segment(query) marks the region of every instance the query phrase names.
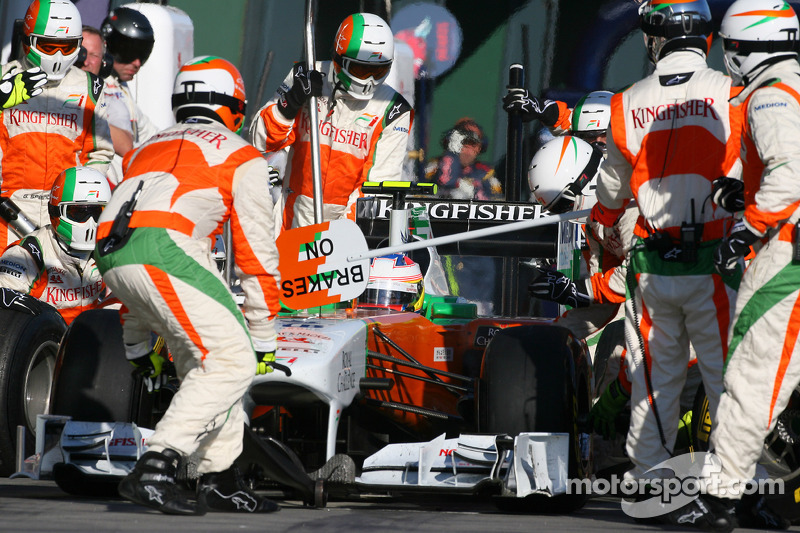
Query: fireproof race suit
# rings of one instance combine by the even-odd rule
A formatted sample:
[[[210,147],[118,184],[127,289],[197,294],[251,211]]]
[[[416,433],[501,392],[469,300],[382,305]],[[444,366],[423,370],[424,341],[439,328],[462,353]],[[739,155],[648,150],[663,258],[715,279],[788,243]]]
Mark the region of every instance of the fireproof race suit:
[[[724,377],[725,391],[722,396],[711,436],[712,449],[722,461],[721,484],[709,484],[708,492],[715,495],[739,498],[744,485],[735,485],[753,479],[766,435],[775,427],[778,417],[786,407],[792,392],[800,381],[800,357],[797,340],[800,329],[800,263],[792,261],[793,243],[797,242],[797,223],[800,218],[800,153],[795,134],[800,132],[800,66],[793,58],[772,65],[752,81],[732,103],[742,105],[746,118],[742,139],[743,178],[745,185],[744,223],[755,235],[763,235],[766,242],[747,267],[739,288],[730,336],[729,358]]]
[[[409,103],[387,84],[378,85],[371,100],[359,100],[350,97],[339,88],[334,95],[335,78],[332,61],[317,62],[317,69],[325,75],[321,96],[317,98],[323,198],[323,220],[355,217],[355,200],[361,195],[360,188],[364,181],[399,180],[414,112]],[[292,151],[284,180],[284,206],[283,229],[314,224],[313,195],[313,182],[311,171],[310,115],[305,105],[293,122],[285,119],[276,109],[277,93],[259,112],[251,128],[252,143],[261,151],[274,152],[291,145]],[[293,85],[291,71],[282,84],[286,91]]]
[[[128,153],[123,162],[124,180],[116,188],[98,223],[97,265],[114,294],[122,301],[123,338],[129,360],[148,353],[151,329],[163,337],[171,353],[182,385],[148,443],[155,452],[169,447],[187,456],[197,451],[200,458],[198,473],[225,471],[242,450],[244,415],[241,400],[257,370],[253,342],[261,352],[275,351],[276,337],[273,320],[278,310],[278,255],[273,236],[273,205],[268,189],[268,163],[255,148],[219,123],[180,123],[153,136],[143,146]],[[235,267],[245,295],[243,314],[218,269],[211,252],[214,239],[228,220],[233,234]],[[109,237],[115,218],[122,225],[124,213],[133,208],[127,232],[117,232],[122,238]]]
[[[48,204],[51,188],[56,178],[62,170],[78,165],[89,166],[105,174],[114,152],[105,115],[102,79],[72,66],[61,81],[46,84],[43,93],[12,108],[0,112],[0,195],[11,198],[34,224],[41,227],[49,223]],[[4,221],[0,220],[0,244],[5,245],[19,239]],[[19,62],[13,61],[2,67],[2,75],[14,68],[23,69]]]
[[[632,381],[632,414],[626,449],[635,467],[625,476],[641,479],[651,467],[669,458],[675,442],[680,394],[685,381],[691,340],[697,355],[713,418],[722,388],[722,370],[727,351],[728,332],[738,278],[722,279],[715,271],[711,253],[732,224],[731,214],[711,203],[711,181],[730,174],[738,166],[740,113],[727,102],[734,95],[729,78],[707,67],[704,56],[689,50],[676,51],[659,60],[654,73],[612,98],[607,161],[601,166],[592,217],[607,225],[612,224],[628,198],[635,197],[643,219],[635,231],[640,237],[631,251],[627,274],[629,298],[626,302],[626,332]]]
[[[104,283],[92,257],[77,257],[66,252],[59,244],[49,225],[40,228],[6,249],[0,258],[0,287],[10,288],[28,294],[51,305],[56,308],[69,325],[81,312],[108,304],[103,298],[106,292]]]
[[[113,74],[105,78],[104,93],[107,110],[107,117],[109,124],[126,132],[131,135],[134,148],[138,147],[158,130],[138,106],[132,95],[127,83],[119,81]],[[115,186],[122,178],[122,156],[115,154],[108,172],[109,181]]]

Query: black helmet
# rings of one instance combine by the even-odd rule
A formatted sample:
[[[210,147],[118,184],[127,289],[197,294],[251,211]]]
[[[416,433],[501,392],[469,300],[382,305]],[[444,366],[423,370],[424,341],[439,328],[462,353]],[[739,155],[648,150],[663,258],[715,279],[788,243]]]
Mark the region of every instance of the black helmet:
[[[646,37],[645,41],[650,60],[654,63],[674,51],[690,48],[700,49],[703,53],[707,54],[709,50],[710,38],[713,31],[711,13],[706,0],[644,0],[639,9],[641,27]]]
[[[101,32],[106,42],[107,49],[112,55],[115,61],[122,63],[130,63],[139,58],[144,65],[152,50],[154,42],[154,34],[152,26],[144,14],[131,8],[121,7],[111,11],[101,25]]]

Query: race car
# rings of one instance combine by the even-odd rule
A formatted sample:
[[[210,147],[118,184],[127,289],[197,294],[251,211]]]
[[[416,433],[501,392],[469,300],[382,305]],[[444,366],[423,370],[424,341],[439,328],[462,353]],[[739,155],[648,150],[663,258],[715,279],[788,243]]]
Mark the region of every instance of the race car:
[[[340,497],[367,492],[449,492],[493,495],[500,506],[534,508],[545,498],[550,509],[574,510],[583,504],[586,495],[567,494],[569,479],[586,479],[592,472],[591,438],[584,427],[591,403],[592,374],[585,342],[546,318],[479,316],[477,305],[456,296],[428,294],[418,312],[359,306],[357,301],[282,313],[277,320],[278,343],[276,371],[255,378],[245,400],[250,419],[240,466],[255,487],[275,489],[314,505],[323,505],[328,496]],[[124,355],[118,312],[103,309],[84,312],[70,326],[59,345],[48,402],[36,406],[45,416],[21,419],[26,431],[15,472],[37,478],[53,478],[67,493],[113,495],[115,485],[146,448],[146,438],[179,385],[174,378],[158,391],[148,392],[139,378],[133,377]],[[427,197],[410,197],[398,203],[391,195],[408,194],[407,186],[395,191],[383,185],[378,196],[362,199],[357,222],[372,248],[389,238],[390,206],[416,207],[429,214],[432,231],[445,236],[464,226],[471,230],[535,220],[542,214],[528,203],[446,201]],[[491,237],[455,239],[451,247],[464,255],[487,250],[499,256],[536,258],[571,268],[572,252],[559,245],[573,246],[574,223],[563,222]],[[12,450],[3,448],[4,465]],[[185,476],[192,479],[191,462]]]

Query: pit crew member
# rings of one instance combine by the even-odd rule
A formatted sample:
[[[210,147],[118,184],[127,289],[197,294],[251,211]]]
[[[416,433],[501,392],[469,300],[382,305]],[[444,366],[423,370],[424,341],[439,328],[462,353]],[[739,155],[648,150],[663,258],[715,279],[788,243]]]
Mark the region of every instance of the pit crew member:
[[[399,178],[404,160],[413,116],[412,106],[385,82],[392,64],[394,51],[394,37],[388,24],[375,14],[357,13],[344,18],[335,36],[332,61],[317,62],[314,71],[309,72],[304,63],[296,64],[275,95],[258,113],[250,129],[252,142],[260,151],[275,152],[287,147],[292,149],[284,180],[283,196],[284,202],[283,229],[314,224],[313,183],[311,172],[310,113],[305,105],[313,93],[320,95],[317,99],[319,124],[313,125],[319,132],[324,220],[355,217],[355,201],[359,197],[361,184],[365,181],[380,181]]]
[[[49,204],[50,224],[40,228],[7,248],[0,258],[0,286],[33,296],[55,307],[69,325],[82,311],[107,305],[112,301],[106,298],[106,289],[93,257],[97,221],[111,194],[110,188],[105,176],[96,170],[86,167],[73,167],[62,172],[57,178],[51,191]]]
[[[40,95],[12,108],[2,111],[0,123],[0,191],[15,202],[25,216],[37,226],[49,224],[48,203],[50,190],[62,170],[78,165],[89,166],[105,174],[113,152],[109,131],[105,116],[102,80],[73,66],[78,56],[82,27],[80,13],[69,0],[33,0],[26,13],[23,29],[23,59],[12,61],[2,67],[2,76],[37,66],[46,74],[48,80]],[[19,238],[0,220],[0,245],[9,244]]]
[[[131,149],[139,146],[158,130],[155,126],[138,106],[128,85],[149,57],[154,45],[154,31],[146,16],[141,12],[129,7],[120,7],[111,11],[102,24],[100,30],[105,40],[107,49],[113,58],[112,74],[106,77],[104,92],[108,108],[107,114],[113,140],[115,153],[109,173],[109,178],[114,185],[122,179],[122,158]]]
[[[729,358],[724,377],[724,388],[710,438],[710,448],[721,461],[721,470],[707,489],[708,495],[720,497],[728,510],[741,498],[737,516],[740,526],[785,529],[790,523],[771,511],[762,496],[742,496],[744,483],[753,480],[766,435],[775,428],[778,415],[784,411],[791,395],[800,381],[800,360],[797,342],[800,280],[799,247],[800,193],[796,186],[800,176],[800,151],[793,140],[800,115],[800,67],[797,60],[798,33],[800,28],[796,14],[788,3],[759,0],[736,0],[727,10],[721,24],[725,65],[734,83],[745,87],[732,103],[743,107],[745,118],[742,134],[743,190],[744,215],[714,252],[714,263],[725,280],[741,272],[742,260],[752,245],[760,248],[746,269],[742,278],[729,335]],[[794,492],[788,484],[785,490],[791,506],[795,506]]]
[[[727,336],[738,277],[724,279],[714,270],[712,253],[733,223],[731,214],[711,202],[713,179],[734,173],[739,155],[739,111],[727,103],[736,93],[729,78],[707,67],[706,59],[712,27],[710,11],[705,0],[666,3],[655,0],[640,5],[640,18],[648,53],[656,72],[612,97],[607,159],[599,171],[596,203],[591,216],[604,226],[612,226],[630,198],[635,198],[642,217],[634,231],[639,238],[629,254],[625,328],[632,381],[631,419],[626,448],[634,466],[625,477],[637,481],[666,474],[651,469],[672,455],[678,429],[672,421],[679,419],[679,400],[686,378],[690,341],[697,354],[698,364],[709,399],[711,415],[713,419],[722,388],[722,371],[727,353]],[[713,528],[716,518],[698,499],[665,518],[676,522],[700,512],[698,522]]]
[[[176,125],[159,133],[124,158],[124,180],[116,187],[98,228],[97,264],[107,284],[124,305],[120,311],[126,355],[146,378],[158,378],[164,361],[150,347],[151,330],[163,337],[172,355],[181,386],[148,442],[149,448],[119,485],[120,495],[168,514],[202,514],[207,510],[266,513],[279,507],[247,489],[234,462],[242,450],[245,415],[241,401],[256,372],[268,372],[277,346],[274,319],[278,310],[278,253],[272,237],[273,204],[268,191],[268,163],[256,149],[236,134],[245,118],[245,92],[241,74],[228,60],[204,55],[184,64],[176,77],[172,99]],[[212,257],[212,244],[226,222],[230,222],[235,248],[232,255],[245,297],[242,313]],[[197,456],[199,479],[196,495],[189,494],[174,481],[177,470],[188,455]]]

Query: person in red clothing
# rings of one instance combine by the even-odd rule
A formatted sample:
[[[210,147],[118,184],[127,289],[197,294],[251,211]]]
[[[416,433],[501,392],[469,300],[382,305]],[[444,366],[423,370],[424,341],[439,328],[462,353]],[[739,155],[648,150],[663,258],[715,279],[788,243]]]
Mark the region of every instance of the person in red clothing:
[[[355,201],[361,195],[360,188],[365,181],[399,180],[406,155],[406,149],[413,116],[413,108],[399,93],[384,83],[391,67],[394,53],[394,37],[388,24],[375,14],[358,13],[346,17],[339,27],[334,41],[333,60],[318,62],[310,73],[304,63],[296,64],[273,98],[258,112],[250,130],[252,142],[260,151],[275,152],[288,147],[291,151],[283,188],[283,229],[314,224],[313,185],[311,170],[311,126],[318,130],[320,143],[323,213],[323,220],[355,217]],[[318,124],[312,125],[306,104],[313,92],[317,93]]]
[[[171,101],[177,125],[160,132],[124,157],[123,176],[99,222],[96,261],[105,281],[124,306],[120,309],[126,356],[146,378],[157,378],[164,361],[151,345],[151,330],[163,337],[170,350],[181,385],[148,441],[148,450],[118,487],[121,496],[169,514],[201,514],[209,510],[240,512],[266,512],[278,510],[278,506],[247,489],[234,462],[242,450],[245,413],[241,402],[255,374],[271,371],[277,339],[274,324],[279,307],[278,253],[273,236],[273,202],[268,192],[268,164],[259,151],[236,134],[245,118],[245,91],[241,74],[228,60],[206,55],[188,61],[177,74]],[[212,254],[212,244],[229,222],[235,247],[231,256],[245,296],[242,312],[218,269]],[[199,480],[196,495],[188,495],[174,481],[183,460],[193,453],[198,459]]]

